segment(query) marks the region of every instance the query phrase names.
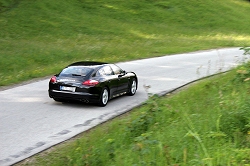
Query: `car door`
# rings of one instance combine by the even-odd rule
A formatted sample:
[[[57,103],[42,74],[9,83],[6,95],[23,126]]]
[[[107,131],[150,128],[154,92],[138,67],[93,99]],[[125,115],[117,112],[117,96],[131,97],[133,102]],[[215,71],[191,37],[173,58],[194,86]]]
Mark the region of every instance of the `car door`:
[[[102,68],[98,70],[97,75],[99,75],[103,77],[104,79],[105,77],[105,81],[108,86],[110,90],[110,94],[111,98],[119,92],[117,92],[118,90],[118,80],[116,76],[114,75],[113,70],[109,67],[111,66],[106,66],[102,67]]]
[[[118,87],[117,88],[118,93],[120,93],[127,92],[128,88],[128,77],[127,79],[126,75],[123,70],[119,67],[113,64],[109,66],[112,68],[112,69],[118,81],[117,84]]]

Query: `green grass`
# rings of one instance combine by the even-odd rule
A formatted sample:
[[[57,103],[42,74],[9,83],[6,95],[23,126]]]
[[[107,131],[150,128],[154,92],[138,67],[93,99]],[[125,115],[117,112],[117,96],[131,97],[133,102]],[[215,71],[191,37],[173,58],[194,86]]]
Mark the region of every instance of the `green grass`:
[[[242,0],[217,0],[199,1],[195,0],[187,1],[170,0],[166,1],[160,0],[127,1],[101,0],[66,0],[60,1],[52,0],[34,1],[24,0],[20,1],[16,0],[0,0],[0,86],[8,85],[31,79],[37,77],[47,76],[56,73],[65,66],[72,62],[86,60],[117,62],[160,56],[170,54],[215,48],[239,46],[249,46],[249,25],[250,5],[248,1]]]
[[[99,166],[102,165],[122,165],[127,166],[136,165],[157,165],[161,166],[166,165],[226,165],[230,166],[249,165],[250,163],[250,102],[249,90],[250,62],[228,73],[210,78],[191,85],[183,90],[173,94],[168,94],[162,97],[153,96],[142,106],[126,114],[84,133],[69,141],[33,157],[17,165],[48,165],[52,166],[69,165]]]

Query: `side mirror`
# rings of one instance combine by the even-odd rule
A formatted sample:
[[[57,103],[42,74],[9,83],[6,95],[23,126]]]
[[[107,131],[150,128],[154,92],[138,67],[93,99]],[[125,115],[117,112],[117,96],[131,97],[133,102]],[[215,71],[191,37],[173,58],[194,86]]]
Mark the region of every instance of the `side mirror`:
[[[122,76],[126,75],[126,71],[122,71],[121,74],[118,75],[118,77],[122,77]]]

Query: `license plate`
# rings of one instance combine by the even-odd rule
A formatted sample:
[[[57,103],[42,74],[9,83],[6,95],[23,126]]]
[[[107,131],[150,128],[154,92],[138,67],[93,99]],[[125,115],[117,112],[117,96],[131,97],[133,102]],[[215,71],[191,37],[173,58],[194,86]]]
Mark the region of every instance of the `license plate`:
[[[60,86],[60,90],[67,91],[75,92],[75,87],[72,87]]]

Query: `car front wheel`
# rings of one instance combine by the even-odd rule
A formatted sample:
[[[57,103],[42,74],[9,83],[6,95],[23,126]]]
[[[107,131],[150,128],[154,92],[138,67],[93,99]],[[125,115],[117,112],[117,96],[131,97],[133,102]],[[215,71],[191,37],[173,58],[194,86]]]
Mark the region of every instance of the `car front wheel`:
[[[109,92],[107,88],[104,88],[101,94],[100,101],[99,100],[99,105],[103,107],[107,105],[109,98]]]
[[[129,89],[130,87],[129,92],[128,94],[132,96],[136,93],[137,87],[137,82],[134,78],[130,84],[130,85]]]

